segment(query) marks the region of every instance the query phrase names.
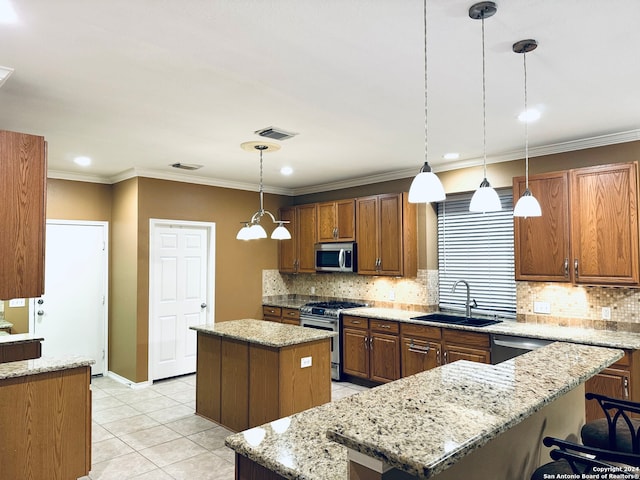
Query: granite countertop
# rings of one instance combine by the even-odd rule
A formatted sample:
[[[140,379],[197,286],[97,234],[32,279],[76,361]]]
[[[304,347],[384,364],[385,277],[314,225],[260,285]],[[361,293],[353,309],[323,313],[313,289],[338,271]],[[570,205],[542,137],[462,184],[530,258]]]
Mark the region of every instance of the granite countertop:
[[[0,380],[11,378],[22,377],[32,375],[93,365],[95,361],[87,357],[68,355],[70,356],[52,357],[42,357],[37,359],[16,361],[7,363],[0,363]]]
[[[576,327],[568,327],[545,324],[534,324],[505,320],[500,323],[483,327],[473,327],[412,320],[410,318],[426,314],[420,312],[387,308],[363,307],[343,310],[345,314],[362,317],[382,319],[454,329],[519,336],[558,341],[562,341],[614,348],[635,349],[640,349],[640,334],[636,333],[592,329]]]
[[[22,343],[36,341],[44,341],[44,337],[37,336],[30,334],[12,334],[8,335],[0,336],[0,344],[9,344]]]
[[[7,321],[3,318],[0,318],[0,329],[5,328],[13,328],[13,324],[12,323]]]
[[[337,336],[337,333],[266,321],[253,319],[241,319],[231,321],[219,322],[212,325],[204,325],[189,327],[198,332],[211,335],[230,338],[251,343],[278,348],[321,340]]]
[[[334,480],[347,478],[347,447],[378,459],[421,478],[428,478],[442,471],[469,453],[520,422],[547,404],[563,395],[622,357],[623,351],[568,343],[554,343],[497,365],[459,361],[389,383],[361,393],[228,437],[226,441],[227,446],[286,478],[306,480]]]

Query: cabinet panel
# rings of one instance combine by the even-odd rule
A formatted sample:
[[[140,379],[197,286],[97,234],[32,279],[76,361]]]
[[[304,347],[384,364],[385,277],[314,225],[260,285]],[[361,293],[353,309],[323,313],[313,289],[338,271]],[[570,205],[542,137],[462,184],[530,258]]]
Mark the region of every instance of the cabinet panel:
[[[291,308],[282,308],[282,314],[281,318],[282,323],[300,326],[300,310]]]
[[[336,202],[337,226],[337,241],[354,241],[356,237],[355,236],[355,199],[349,199],[347,200],[343,200]]]
[[[570,200],[571,220],[571,236],[575,281],[581,283],[610,284],[637,284],[639,280],[638,273],[637,173],[636,164],[627,163],[586,168],[571,171],[571,196]]]
[[[288,221],[287,227],[292,237],[291,239],[279,241],[279,271],[283,273],[295,273],[297,265],[297,245],[298,241],[297,234],[297,224],[295,207],[284,207],[279,210],[279,218],[283,221]]]
[[[515,266],[515,272],[516,280],[533,281],[569,281],[569,218],[568,205],[569,193],[567,172],[558,172],[542,175],[530,176],[529,181],[530,190],[539,202],[542,210],[542,217],[514,218]],[[518,177],[513,180],[514,199],[520,198],[525,188],[525,177]]]
[[[585,382],[585,392],[593,392],[615,398],[629,400],[630,385],[631,379],[629,370],[613,368],[607,368]],[[586,401],[585,408],[586,422],[600,418],[604,418],[604,414],[601,408],[595,400]]]
[[[400,343],[399,336],[372,332],[370,336],[370,379],[374,381],[386,383],[400,378]]]
[[[364,378],[369,378],[369,361],[368,334],[367,330],[343,328],[343,358],[342,360],[344,373]]]
[[[378,217],[377,210],[378,206],[377,197],[357,198],[356,205],[356,233],[358,248],[358,274],[369,274],[373,275],[377,274],[378,258],[378,230],[377,225]]]
[[[380,273],[384,273],[394,275],[402,275],[403,242],[402,241],[402,197],[397,195],[380,195],[379,200],[379,255],[380,259],[379,266]]]
[[[41,296],[44,292],[44,249],[46,182],[46,145],[43,137],[5,131],[0,131],[0,177],[3,183],[0,192],[0,251],[4,252],[0,257],[0,298],[5,299]]]
[[[482,349],[457,345],[447,344],[444,353],[444,363],[451,363],[460,360],[465,360],[474,362],[490,364],[490,351]]]
[[[316,241],[316,207],[314,203],[313,205],[304,205],[296,207],[297,211],[298,254],[298,272],[312,273],[315,272],[315,256],[314,249]]]
[[[434,368],[440,365],[441,361],[440,342],[437,342],[415,337],[408,337],[403,335],[401,338],[402,350],[401,354],[402,374],[402,378]]]
[[[332,202],[318,203],[317,208],[318,242],[330,242],[355,241],[355,199],[348,199]]]

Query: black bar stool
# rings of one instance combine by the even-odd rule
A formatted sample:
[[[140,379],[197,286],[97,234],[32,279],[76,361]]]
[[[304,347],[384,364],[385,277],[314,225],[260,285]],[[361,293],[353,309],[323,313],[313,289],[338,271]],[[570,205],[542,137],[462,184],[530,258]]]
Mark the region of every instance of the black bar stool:
[[[587,423],[581,428],[581,439],[585,445],[597,448],[621,452],[640,454],[640,419],[632,418],[630,414],[640,414],[640,403],[617,399],[594,393],[586,393],[585,397],[588,401],[593,399],[597,401],[605,414],[605,418],[598,419]]]

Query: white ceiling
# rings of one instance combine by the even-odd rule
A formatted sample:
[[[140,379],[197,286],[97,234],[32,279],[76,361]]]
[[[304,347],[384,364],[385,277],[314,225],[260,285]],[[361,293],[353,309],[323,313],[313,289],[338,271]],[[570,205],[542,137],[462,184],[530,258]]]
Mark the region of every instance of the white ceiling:
[[[189,178],[199,182],[255,189],[259,173],[257,156],[240,149],[241,142],[261,139],[252,132],[271,125],[300,134],[281,143],[281,151],[265,154],[265,190],[296,194],[379,179],[402,178],[416,173],[424,160],[424,49],[422,0],[10,0],[20,22],[0,25],[0,65],[16,69],[0,90],[0,128],[44,135],[49,143],[49,170],[52,177],[111,182],[136,174],[170,178]],[[640,139],[640,0],[501,0],[496,15],[486,20],[487,154],[490,162],[524,157],[524,125],[515,119],[523,108],[523,61],[510,47],[523,38],[536,38],[540,47],[527,56],[529,106],[539,106],[544,116],[529,128],[531,155]],[[472,0],[428,0],[428,158],[435,171],[482,163],[482,97],[481,22],[467,17]],[[202,164],[204,168],[188,174],[168,166],[175,162]],[[93,164],[85,169],[72,162],[77,155],[91,156]],[[460,151],[461,159],[451,163],[441,157],[447,152]],[[285,164],[295,169],[288,178],[278,173]]]

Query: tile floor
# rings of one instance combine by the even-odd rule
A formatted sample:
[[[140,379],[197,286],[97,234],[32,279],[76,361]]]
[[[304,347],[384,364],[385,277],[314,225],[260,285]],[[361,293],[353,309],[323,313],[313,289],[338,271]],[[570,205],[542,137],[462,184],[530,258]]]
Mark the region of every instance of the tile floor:
[[[232,432],[214,423],[195,415],[195,374],[157,382],[148,388],[132,389],[108,377],[99,377],[92,379],[93,414],[92,451],[92,469],[89,476],[79,480],[135,479],[140,480],[209,480],[234,480],[234,452],[224,446],[224,439]],[[331,399],[335,400],[358,392],[366,388],[344,382],[333,382]]]

